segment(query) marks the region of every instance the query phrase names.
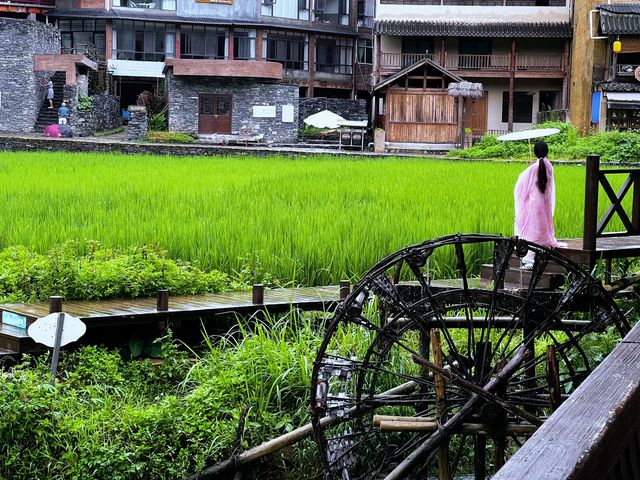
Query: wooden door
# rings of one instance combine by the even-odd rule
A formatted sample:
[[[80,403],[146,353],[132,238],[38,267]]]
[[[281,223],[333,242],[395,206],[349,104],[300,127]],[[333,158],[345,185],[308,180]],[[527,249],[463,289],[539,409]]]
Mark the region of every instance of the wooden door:
[[[223,134],[227,134],[231,133],[231,95],[216,95],[204,94],[199,96],[199,106],[198,129],[198,133],[203,134],[211,134],[216,133]]]
[[[468,98],[466,99],[467,107],[465,125],[466,128],[470,128],[474,137],[477,138],[487,133],[487,116],[488,108],[487,97],[486,93],[483,97],[479,97],[474,99]]]

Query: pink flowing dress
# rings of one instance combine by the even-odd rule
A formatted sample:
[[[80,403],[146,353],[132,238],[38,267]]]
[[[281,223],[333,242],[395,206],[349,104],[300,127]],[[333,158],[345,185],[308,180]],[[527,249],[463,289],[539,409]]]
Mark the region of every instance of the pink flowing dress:
[[[515,222],[514,229],[515,235],[526,240],[545,246],[553,248],[560,246],[556,239],[553,218],[555,206],[555,187],[553,173],[553,167],[546,157],[543,162],[547,172],[547,183],[545,192],[541,193],[536,184],[538,175],[539,161],[533,163],[519,175],[514,191],[515,209]]]

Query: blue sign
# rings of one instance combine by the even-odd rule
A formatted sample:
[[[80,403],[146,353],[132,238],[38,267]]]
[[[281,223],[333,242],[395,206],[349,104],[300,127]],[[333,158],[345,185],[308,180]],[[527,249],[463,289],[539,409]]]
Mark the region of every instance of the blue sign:
[[[11,325],[20,328],[27,328],[27,318],[21,315],[6,311],[2,311],[2,323],[7,325]]]
[[[599,123],[600,119],[601,92],[597,91],[592,93],[591,112],[591,121],[594,123]]]

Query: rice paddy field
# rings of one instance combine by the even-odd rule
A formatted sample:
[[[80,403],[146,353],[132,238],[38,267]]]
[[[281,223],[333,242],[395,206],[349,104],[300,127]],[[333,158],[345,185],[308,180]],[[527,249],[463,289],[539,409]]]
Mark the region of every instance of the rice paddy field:
[[[525,163],[458,162],[420,158],[361,159],[330,157],[292,158],[212,157],[166,157],[32,152],[3,154],[0,159],[1,208],[0,225],[0,247],[19,244],[42,252],[69,239],[92,239],[111,247],[126,247],[134,244],[153,243],[166,250],[172,258],[199,262],[200,267],[215,268],[230,273],[244,269],[261,269],[279,280],[307,285],[330,284],[342,278],[357,278],[383,257],[407,245],[458,232],[472,232],[511,235],[513,226],[513,186]],[[556,165],[557,194],[556,227],[558,238],[581,237],[584,190],[584,166]]]

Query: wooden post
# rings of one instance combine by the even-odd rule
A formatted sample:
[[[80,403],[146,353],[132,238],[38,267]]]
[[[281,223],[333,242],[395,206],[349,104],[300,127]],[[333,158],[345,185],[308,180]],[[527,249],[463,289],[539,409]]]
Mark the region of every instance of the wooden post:
[[[446,423],[446,395],[445,382],[443,377],[439,372],[434,372],[434,380],[436,400],[436,414],[439,421],[442,424]],[[438,448],[437,453],[439,477],[440,480],[449,480],[451,476],[449,468],[449,458],[448,445],[446,442]],[[443,365],[442,351],[439,330],[433,329],[431,332],[431,343],[433,354],[433,362],[441,368]]]
[[[508,131],[511,132],[513,131],[513,120],[514,98],[514,83],[516,67],[516,42],[514,37],[512,40],[510,60],[509,83],[508,98],[509,102],[508,113]]]
[[[350,281],[348,280],[341,280],[340,283],[340,287],[339,291],[340,299],[343,300],[349,295],[350,291]]]
[[[157,311],[167,311],[168,309],[169,292],[168,289],[159,289],[157,293]]]
[[[252,295],[252,303],[255,305],[260,305],[264,303],[264,285],[262,284],[253,284]]]
[[[62,312],[63,298],[62,296],[50,296],[49,299],[49,313]]]
[[[546,353],[547,358],[546,369],[547,381],[549,389],[549,398],[552,411],[554,411],[561,405],[561,391],[559,375],[559,368],[554,345],[548,345]]]
[[[640,176],[636,173],[632,173],[633,177],[632,211],[631,220],[634,229],[633,234],[636,235],[640,234]]]
[[[599,180],[599,167],[600,157],[596,155],[589,155],[586,160],[585,183],[585,196],[583,242],[583,249],[592,251],[596,250],[597,215],[598,200]]]

